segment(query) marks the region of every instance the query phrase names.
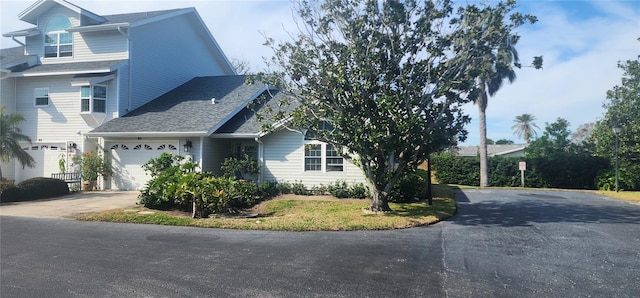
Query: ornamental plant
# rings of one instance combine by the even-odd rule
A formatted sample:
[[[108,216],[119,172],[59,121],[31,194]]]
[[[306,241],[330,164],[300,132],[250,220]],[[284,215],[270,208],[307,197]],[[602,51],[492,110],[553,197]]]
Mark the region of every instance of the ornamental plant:
[[[97,181],[98,176],[107,177],[112,174],[112,169],[108,159],[104,159],[97,148],[92,151],[86,152],[83,155],[74,157],[73,160],[75,164],[80,165],[80,170],[81,176],[84,181]],[[103,152],[105,156],[107,152]]]

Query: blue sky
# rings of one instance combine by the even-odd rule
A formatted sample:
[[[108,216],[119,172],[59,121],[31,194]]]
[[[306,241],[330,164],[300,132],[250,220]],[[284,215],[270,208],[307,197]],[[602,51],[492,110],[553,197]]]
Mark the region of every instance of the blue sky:
[[[558,117],[566,118],[572,125],[570,129],[575,130],[579,125],[596,121],[602,117],[604,112],[602,105],[606,97],[606,91],[619,84],[622,73],[617,67],[617,62],[637,58],[640,50],[640,0],[619,1],[611,0],[586,1],[523,0],[519,2],[521,12],[535,14],[539,20],[535,25],[521,27],[518,31],[522,37],[517,47],[522,61],[525,66],[536,56],[544,55],[544,70],[538,70],[525,67],[517,72],[518,79],[512,84],[506,84],[494,97],[490,98],[487,110],[488,137],[494,140],[508,139],[520,142],[513,134],[511,127],[516,116],[525,113],[533,114],[539,127],[543,129],[546,123],[554,122]],[[195,7],[228,57],[251,61],[252,70],[263,70],[262,57],[271,55],[270,50],[262,45],[264,41],[263,33],[267,36],[282,40],[287,39],[287,31],[295,32],[290,1],[140,1],[71,1],[75,4],[97,14],[113,14],[187,7]],[[32,26],[18,20],[16,16],[36,0],[1,0],[0,5],[0,30],[3,33]],[[478,145],[477,106],[467,105],[464,110],[472,116],[472,121],[467,127],[469,134],[463,145]],[[0,48],[17,46],[11,39],[2,37],[0,41]]]

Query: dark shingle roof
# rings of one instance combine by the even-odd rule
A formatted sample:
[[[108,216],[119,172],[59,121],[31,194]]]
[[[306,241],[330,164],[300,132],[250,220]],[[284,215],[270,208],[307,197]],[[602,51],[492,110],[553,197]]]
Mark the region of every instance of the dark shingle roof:
[[[260,111],[264,106],[269,106],[273,114],[279,111],[290,112],[298,105],[293,104],[284,106],[280,106],[278,103],[284,98],[284,95],[276,90],[271,90],[269,94],[265,93],[265,100],[261,101],[259,100],[255,101],[253,105],[246,107],[230,120],[217,130],[214,133],[218,133],[253,134],[257,136],[261,132],[261,128],[264,124],[269,123],[273,124],[273,121],[269,119],[270,114],[266,113],[262,113],[263,121],[257,119],[256,111]]]
[[[248,102],[262,90],[265,86],[257,84],[249,85],[245,84],[245,76],[215,76],[211,77],[201,77],[195,78],[135,110],[119,118],[114,119],[94,129],[91,133],[138,132],[162,133],[167,132],[207,132],[221,125],[237,112],[246,106]],[[212,98],[216,99],[213,105]]]
[[[8,48],[4,49],[0,49],[0,64],[4,70],[6,66],[10,67],[24,62],[30,57],[24,54],[25,46],[20,46],[18,47]]]

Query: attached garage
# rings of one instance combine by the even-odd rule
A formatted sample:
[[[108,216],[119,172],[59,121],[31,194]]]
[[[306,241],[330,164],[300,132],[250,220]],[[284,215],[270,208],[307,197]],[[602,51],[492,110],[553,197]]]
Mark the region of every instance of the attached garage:
[[[15,177],[16,183],[34,177],[50,177],[52,173],[60,172],[59,165],[59,160],[64,159],[67,165],[71,158],[67,158],[67,151],[64,143],[58,144],[38,144],[34,143],[33,145],[23,148],[28,154],[32,156],[35,162],[35,168],[25,167],[22,169],[22,164],[15,162],[16,166],[21,168],[16,172],[19,176]]]
[[[147,142],[115,142],[108,145],[111,154],[113,174],[111,178],[111,189],[124,190],[141,190],[151,178],[141,167],[151,159],[158,157],[163,153],[167,153],[178,154],[178,142]]]

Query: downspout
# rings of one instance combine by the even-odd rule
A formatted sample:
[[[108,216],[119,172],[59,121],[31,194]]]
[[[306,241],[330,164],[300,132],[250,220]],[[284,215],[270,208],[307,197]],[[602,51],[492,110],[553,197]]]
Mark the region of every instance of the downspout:
[[[258,183],[262,183],[263,182],[264,164],[265,164],[264,159],[264,148],[263,143],[260,139],[260,137],[255,137],[254,139],[259,145],[258,152],[258,156],[260,167],[260,171],[258,177]]]
[[[11,37],[13,41],[21,45],[21,46],[25,46],[26,48],[26,44],[18,40],[17,40],[15,35],[12,35]]]

